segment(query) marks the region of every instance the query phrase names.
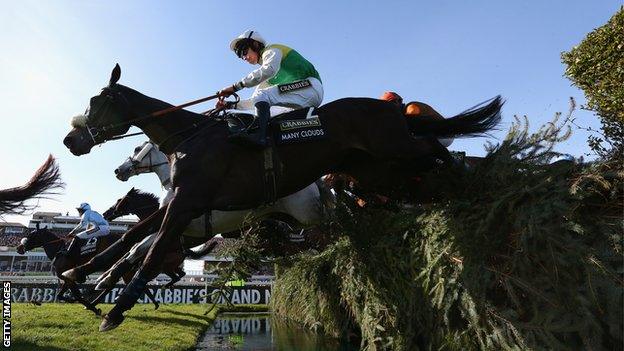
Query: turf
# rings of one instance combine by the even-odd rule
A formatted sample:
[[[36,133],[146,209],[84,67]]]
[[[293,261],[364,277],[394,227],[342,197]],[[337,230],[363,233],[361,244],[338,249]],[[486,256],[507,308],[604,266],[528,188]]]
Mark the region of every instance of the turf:
[[[115,351],[130,350],[136,351],[143,350],[193,350],[198,338],[210,325],[219,312],[228,311],[256,312],[267,311],[267,306],[252,305],[240,305],[232,307],[220,306],[204,316],[208,305],[169,304],[155,311],[151,305],[138,306],[127,313],[124,323],[116,329],[105,333],[98,332],[100,318],[85,310],[80,305],[59,303],[36,306],[32,304],[14,303],[12,307],[12,350],[44,350],[48,351],[63,350]],[[103,305],[103,311],[109,310],[111,305]]]

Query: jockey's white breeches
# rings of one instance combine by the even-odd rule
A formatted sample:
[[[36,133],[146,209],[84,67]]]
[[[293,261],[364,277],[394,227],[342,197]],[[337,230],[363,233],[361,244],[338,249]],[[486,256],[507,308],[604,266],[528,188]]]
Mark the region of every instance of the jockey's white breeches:
[[[110,230],[109,226],[95,226],[91,228],[81,232],[76,235],[77,238],[84,239],[90,239],[92,238],[105,236],[109,234]]]
[[[280,92],[278,86],[272,86],[265,88],[255,90],[250,99],[242,101],[238,104],[237,109],[252,109],[257,102],[266,102],[273,106],[281,106],[296,109],[308,107],[319,107],[322,101],[324,94],[322,83],[317,78],[309,77],[311,85],[305,88],[286,92]]]

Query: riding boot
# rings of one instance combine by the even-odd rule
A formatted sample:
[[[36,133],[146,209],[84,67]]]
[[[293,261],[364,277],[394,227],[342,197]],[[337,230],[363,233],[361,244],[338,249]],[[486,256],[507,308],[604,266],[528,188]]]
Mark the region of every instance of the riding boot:
[[[258,130],[254,133],[250,134],[242,133],[237,134],[230,137],[230,140],[243,144],[243,145],[258,148],[263,148],[267,146],[267,128],[270,116],[270,106],[268,102],[260,101],[255,104],[256,113],[258,120]]]
[[[146,288],[147,284],[151,279],[144,274],[139,269],[132,280],[123,290],[117,299],[114,307],[104,318],[99,329],[101,331],[107,331],[115,328],[121,324],[124,319],[123,312],[131,309],[135,304]]]

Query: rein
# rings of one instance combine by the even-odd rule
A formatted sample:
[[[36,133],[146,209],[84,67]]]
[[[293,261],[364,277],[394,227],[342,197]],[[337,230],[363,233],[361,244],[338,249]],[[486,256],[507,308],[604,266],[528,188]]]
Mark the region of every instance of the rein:
[[[130,214],[136,215],[137,217],[139,216],[135,213],[138,211],[155,207],[156,211],[158,208],[158,204],[149,204],[151,205],[146,205],[131,209],[131,211],[127,211],[127,212],[123,214],[117,213],[117,210],[115,210],[111,216],[115,218],[123,216]]]
[[[67,241],[70,239],[66,237],[60,237],[44,243],[42,244],[42,248],[44,244],[45,245],[56,243],[62,241]]]
[[[130,125],[135,122],[154,117],[156,117],[180,110],[186,107],[198,104],[217,98],[221,101],[224,101],[225,97],[218,92],[217,94],[195,100],[175,106],[160,110],[147,114],[122,122],[112,124],[97,128],[87,127],[88,132],[95,143],[97,144],[95,138],[99,133],[99,131],[106,131],[121,126]],[[111,137],[107,140],[102,141],[103,144],[107,141],[118,140],[128,137],[144,134],[144,132],[136,132],[138,133],[125,134]],[[211,110],[209,114],[203,113],[209,116],[209,117],[225,109],[225,105]],[[174,136],[187,131],[198,126],[196,123],[190,128],[186,129],[171,136]],[[235,93],[232,93],[236,100],[235,103],[240,101],[240,97]],[[126,101],[125,97],[119,92],[115,93],[120,96]]]

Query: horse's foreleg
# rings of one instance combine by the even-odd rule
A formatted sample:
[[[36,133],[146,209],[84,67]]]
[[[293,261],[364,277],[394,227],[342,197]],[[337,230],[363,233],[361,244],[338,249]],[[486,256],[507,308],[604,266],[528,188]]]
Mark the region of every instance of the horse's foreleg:
[[[79,289],[75,284],[69,283],[68,283],[70,291],[72,292],[72,294],[78,302],[85,306],[85,308],[95,313],[95,315],[99,316],[101,314],[101,310],[96,308],[95,305],[84,299]]]
[[[158,302],[153,294],[150,289],[145,289],[145,294],[149,300],[151,300],[155,307],[155,309],[156,311],[159,307],[159,302]]]
[[[105,250],[92,258],[89,262],[70,270],[63,272],[62,276],[66,279],[75,282],[84,282],[87,275],[99,271],[105,270],[115,262],[136,243],[157,229],[154,229],[161,223],[168,207],[163,207],[138,224],[123,235],[122,238],[110,246]]]
[[[140,269],[135,275],[131,281],[120,295],[115,306],[104,319],[100,327],[100,331],[106,331],[116,328],[124,320],[123,312],[132,308],[140,296],[144,291],[148,282],[158,275],[161,261],[171,246],[175,244],[175,240],[184,230],[197,214],[185,208],[187,200],[176,193],[168,207],[162,226]]]
[[[67,301],[67,300],[64,296],[64,294],[67,290],[68,288],[66,283],[64,282],[66,281],[61,280],[61,284],[60,289],[58,292],[56,296],[56,300],[59,301]]]

